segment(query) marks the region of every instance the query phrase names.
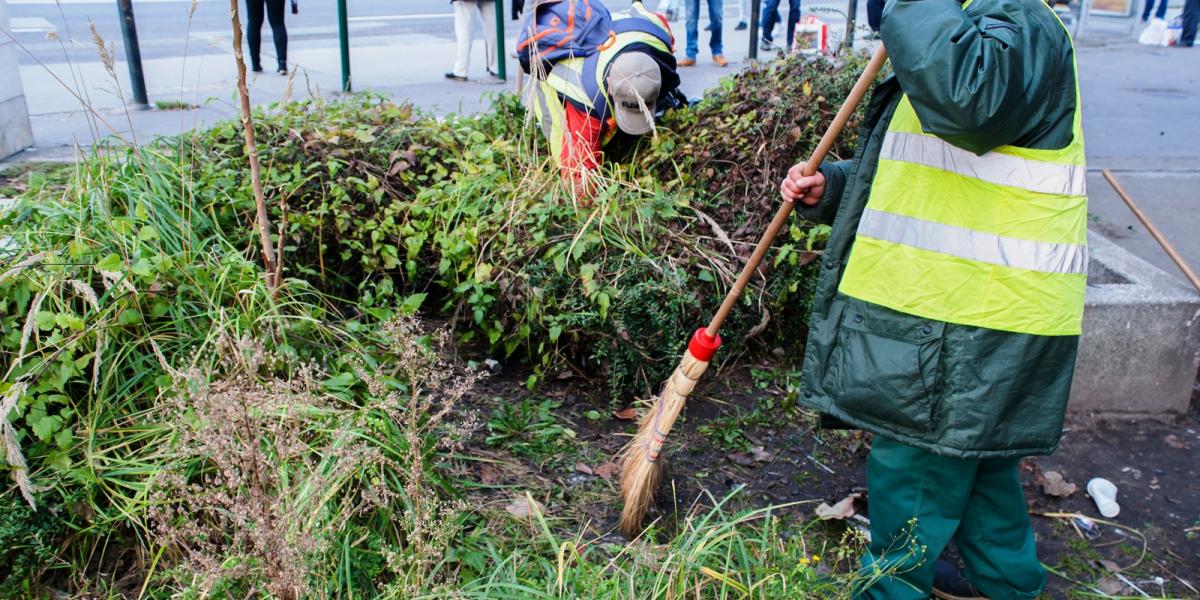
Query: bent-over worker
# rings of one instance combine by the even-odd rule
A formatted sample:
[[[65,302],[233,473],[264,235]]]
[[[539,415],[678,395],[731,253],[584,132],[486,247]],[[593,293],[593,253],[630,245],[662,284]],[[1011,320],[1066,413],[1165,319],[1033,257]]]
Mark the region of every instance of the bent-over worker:
[[[880,33],[895,73],[875,88],[855,159],[822,164],[819,174],[806,178],[797,164],[781,183],[781,195],[805,218],[833,225],[815,292],[805,358],[802,402],[839,421],[875,433],[867,465],[872,540],[863,561],[863,573],[889,572],[859,597],[894,600],[929,598],[933,584],[947,592],[1001,600],[1037,598],[1045,582],[1018,473],[1021,457],[1052,453],[1059,443],[1081,328],[1088,262],[1084,148],[1074,51],[1070,37],[1053,11],[1039,0],[892,0],[868,13],[881,16]],[[965,577],[935,560],[953,538],[965,565]]]
[[[629,13],[608,15],[607,10],[598,0],[540,0],[526,16],[531,24],[537,22],[541,31],[527,25],[518,46],[523,66],[537,78],[530,101],[564,179],[577,194],[588,198],[593,188],[591,173],[603,162],[602,148],[620,132],[634,137],[653,131],[655,113],[678,103],[677,90],[679,83],[673,51],[673,38],[665,17],[644,8],[641,2],[634,2]],[[588,27],[591,35],[601,31],[599,44],[565,52],[550,34],[583,41],[589,34]],[[569,13],[558,15],[544,12],[577,10],[581,11],[577,20]],[[567,22],[574,24],[576,31],[549,28]],[[586,9],[595,21],[586,21],[581,17]],[[525,56],[534,57],[528,65]]]

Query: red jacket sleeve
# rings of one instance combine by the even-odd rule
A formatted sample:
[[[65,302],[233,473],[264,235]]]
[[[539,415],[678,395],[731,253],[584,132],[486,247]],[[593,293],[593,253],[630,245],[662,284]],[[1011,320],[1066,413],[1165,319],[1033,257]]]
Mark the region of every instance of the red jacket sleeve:
[[[601,148],[602,144],[603,124],[601,120],[575,107],[568,101],[565,105],[565,128],[560,160],[560,165],[565,174],[577,176],[600,167],[603,158]]]

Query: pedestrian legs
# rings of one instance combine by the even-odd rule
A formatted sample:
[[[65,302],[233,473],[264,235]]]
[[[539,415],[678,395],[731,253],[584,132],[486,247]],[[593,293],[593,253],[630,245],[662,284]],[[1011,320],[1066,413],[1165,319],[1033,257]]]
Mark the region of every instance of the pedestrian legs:
[[[1178,43],[1179,47],[1190,47],[1194,46],[1197,33],[1198,25],[1200,25],[1200,0],[1186,0],[1182,16],[1182,30],[1180,39]]]
[[[286,0],[266,0],[266,16],[271,28],[279,70],[286,72],[288,37],[285,24],[285,6]],[[261,28],[261,19],[259,23]]]
[[[722,26],[723,28],[723,0],[707,0],[708,11],[710,22],[710,48],[711,52],[714,57],[723,55]]]
[[[800,16],[800,6],[801,0],[789,0],[789,10],[787,22],[787,28],[786,39],[788,52],[792,49],[795,32]]]
[[[495,3],[488,0],[475,2],[484,34],[486,63],[488,72],[494,76],[497,71],[497,57],[496,22]]]
[[[773,44],[773,31],[776,24],[782,20],[779,11],[780,0],[765,0],[762,9],[760,26],[762,30],[762,43],[764,50]]]
[[[495,73],[496,59],[495,12],[494,3],[488,1],[478,2],[474,0],[457,0],[453,2],[455,34],[457,45],[456,58],[452,74],[458,77],[467,78],[469,69],[470,53],[473,43],[472,31],[476,20],[480,21],[484,31],[485,53],[489,72]]]
[[[1155,5],[1155,0],[1146,0],[1146,1],[1142,15],[1142,22],[1148,21]],[[1159,19],[1164,19],[1168,6],[1169,0],[1158,0],[1158,8],[1156,12],[1155,17]]]
[[[686,41],[685,54],[687,58],[695,60],[698,55],[698,36],[699,4],[700,0],[684,0],[685,16],[685,23]]]
[[[265,0],[246,0],[247,14],[247,41],[249,48],[250,60],[253,71],[261,71],[261,30],[264,22],[265,12]]]

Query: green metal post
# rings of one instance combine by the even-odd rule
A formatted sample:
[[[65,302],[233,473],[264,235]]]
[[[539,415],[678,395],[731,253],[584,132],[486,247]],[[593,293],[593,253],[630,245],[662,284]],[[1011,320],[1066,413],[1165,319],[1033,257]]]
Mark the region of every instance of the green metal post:
[[[504,0],[495,0],[496,43],[497,71],[498,78],[506,81],[507,77],[506,68],[506,47],[504,21],[505,21]]]
[[[348,94],[351,90],[351,79],[347,14],[347,9],[346,0],[337,0],[339,38],[341,66],[342,91]]]

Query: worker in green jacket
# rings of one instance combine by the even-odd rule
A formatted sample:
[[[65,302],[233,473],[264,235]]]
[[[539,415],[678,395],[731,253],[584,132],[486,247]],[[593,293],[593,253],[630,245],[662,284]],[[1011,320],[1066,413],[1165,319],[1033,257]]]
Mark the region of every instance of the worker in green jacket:
[[[864,581],[876,578],[859,596],[893,600],[929,598],[942,551],[953,538],[965,565],[956,591],[998,600],[1037,598],[1045,582],[1018,474],[1020,457],[1051,453],[1059,443],[1080,333],[1087,272],[1085,170],[1079,96],[1072,41],[1054,12],[1040,0],[890,0],[882,10],[880,33],[895,73],[875,88],[855,159],[822,164],[818,174],[806,178],[797,164],[781,184],[781,194],[807,219],[833,225],[820,267],[804,364],[802,402],[835,419],[875,433],[867,467],[872,540],[863,562]]]

